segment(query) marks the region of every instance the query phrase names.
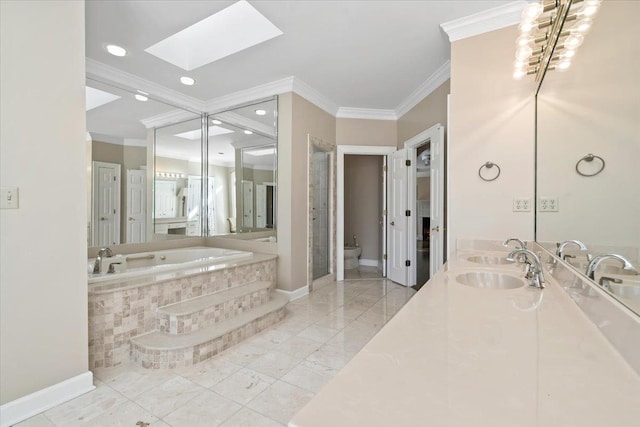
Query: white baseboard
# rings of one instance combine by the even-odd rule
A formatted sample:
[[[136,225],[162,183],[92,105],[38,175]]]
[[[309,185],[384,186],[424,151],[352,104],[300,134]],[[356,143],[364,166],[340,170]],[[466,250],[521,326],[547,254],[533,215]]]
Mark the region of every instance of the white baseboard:
[[[88,371],[84,373],[17,399],[0,406],[0,427],[8,427],[77,397],[94,389],[92,372]]]
[[[359,259],[359,264],[363,266],[376,267],[378,267],[379,263],[379,261],[378,260],[362,259],[363,258]]]
[[[309,290],[307,285],[304,286],[292,291],[280,290],[282,289],[276,289],[276,292],[286,296],[289,300],[290,301],[303,297],[309,294]]]

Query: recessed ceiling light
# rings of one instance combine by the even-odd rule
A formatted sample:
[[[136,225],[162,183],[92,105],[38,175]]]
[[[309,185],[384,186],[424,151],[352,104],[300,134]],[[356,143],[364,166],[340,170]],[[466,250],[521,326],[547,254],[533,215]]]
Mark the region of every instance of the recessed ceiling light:
[[[195,84],[195,80],[193,78],[185,76],[179,77],[182,84],[190,86]]]
[[[126,55],[127,53],[126,49],[116,45],[110,44],[106,46],[106,50],[111,54],[115,56],[122,57]]]
[[[255,114],[261,116],[266,115],[266,110],[262,109],[257,109],[256,111],[255,109]]]
[[[250,135],[254,133],[250,130],[244,130],[244,133],[248,135]]]
[[[218,125],[222,124],[222,122],[220,120],[214,119],[212,121],[213,124]]]
[[[146,52],[183,69],[189,71],[256,45],[283,34],[276,26],[245,0],[241,0],[145,49]],[[224,40],[224,43],[211,43],[211,40]],[[202,46],[208,47],[203,50]]]
[[[136,100],[144,102],[148,100],[148,97],[140,94],[136,94],[135,97]]]

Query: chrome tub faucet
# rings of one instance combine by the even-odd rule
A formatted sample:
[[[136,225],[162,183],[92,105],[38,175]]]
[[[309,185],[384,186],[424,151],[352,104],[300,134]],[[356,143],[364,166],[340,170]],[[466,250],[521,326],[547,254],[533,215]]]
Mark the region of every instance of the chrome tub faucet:
[[[101,248],[99,251],[94,263],[93,274],[101,274],[101,269],[102,259],[106,254],[106,257],[112,257],[113,255],[111,249],[107,247],[108,248]]]

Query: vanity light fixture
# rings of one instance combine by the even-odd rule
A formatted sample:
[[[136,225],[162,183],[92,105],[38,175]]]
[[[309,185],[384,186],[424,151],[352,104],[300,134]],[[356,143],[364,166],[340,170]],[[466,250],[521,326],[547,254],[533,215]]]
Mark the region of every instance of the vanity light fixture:
[[[257,109],[256,111],[255,109],[255,114],[261,116],[267,115],[266,114],[266,110],[262,109]]]
[[[145,102],[148,100],[148,97],[144,95],[140,94],[135,94],[134,96],[136,100],[140,101]]]
[[[542,79],[546,71],[555,69],[562,70],[568,69],[576,50],[582,43],[584,39],[584,35],[591,27],[594,14],[598,11],[602,0],[540,0],[527,4],[522,13],[522,20],[519,26],[520,34],[516,41],[515,60],[513,78],[520,79],[527,75],[535,75],[535,81],[539,83]]]
[[[108,44],[110,45],[106,45],[106,50],[111,54],[115,56],[122,57],[126,55],[128,51],[124,48],[120,46],[112,44]]]
[[[181,173],[169,172],[164,172],[158,171],[154,174],[159,178],[163,178],[176,179],[185,178],[185,175]]]
[[[244,130],[244,132],[246,135],[250,135],[254,133],[250,130]]]
[[[185,85],[190,86],[194,85],[195,84],[195,80],[193,78],[185,76],[181,76],[183,77],[180,77],[180,82]]]

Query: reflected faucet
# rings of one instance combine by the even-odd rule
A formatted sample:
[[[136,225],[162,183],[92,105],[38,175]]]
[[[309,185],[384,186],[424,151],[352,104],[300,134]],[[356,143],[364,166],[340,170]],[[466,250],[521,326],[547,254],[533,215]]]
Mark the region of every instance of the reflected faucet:
[[[556,251],[556,255],[559,259],[564,260],[567,258],[572,256],[564,254],[564,250],[568,245],[573,244],[577,245],[581,251],[586,251],[587,249],[586,245],[582,242],[578,240],[568,240],[559,244]],[[590,254],[587,254],[587,260],[591,262],[591,258]]]
[[[609,259],[613,259],[617,260],[621,262],[624,270],[635,272],[637,274],[639,273],[634,267],[627,259],[620,255],[616,254],[605,254],[594,257],[589,263],[586,270],[586,274],[590,279],[595,280],[595,272],[600,263],[605,260]]]
[[[519,261],[522,257],[528,266],[526,277],[532,281],[531,285],[543,290],[545,281],[541,262],[538,256],[530,250],[526,249],[517,249],[511,252],[510,252],[506,259],[509,261],[515,261],[517,255]],[[529,257],[533,260],[533,264],[529,261]]]
[[[98,255],[95,260],[93,271],[93,274],[100,274],[101,272],[101,265],[102,259],[105,255],[109,257],[113,256],[112,252],[110,248],[101,248],[98,253]]]

